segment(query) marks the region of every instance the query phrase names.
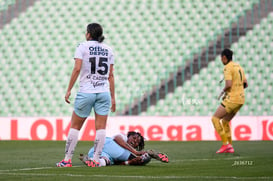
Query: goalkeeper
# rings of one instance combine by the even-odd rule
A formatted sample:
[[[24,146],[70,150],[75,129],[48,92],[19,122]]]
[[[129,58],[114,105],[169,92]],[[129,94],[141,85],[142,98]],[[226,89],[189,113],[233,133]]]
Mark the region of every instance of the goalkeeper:
[[[229,49],[224,49],[221,54],[221,60],[224,66],[224,74],[225,86],[222,91],[218,97],[219,100],[222,96],[222,102],[218,107],[212,118],[212,122],[215,129],[221,138],[222,142],[222,147],[215,153],[234,153],[234,149],[232,145],[231,129],[230,128],[229,123],[240,109],[243,105],[245,101],[245,97],[244,88],[248,88],[248,85],[243,68],[237,63],[233,62],[232,58],[233,52]]]
[[[94,147],[90,148],[88,155],[84,156],[82,153],[80,156],[80,160],[85,164],[90,167],[96,167],[114,165],[144,165],[150,162],[151,158],[153,158],[168,163],[168,158],[166,154],[153,151],[154,150],[143,151],[144,147],[144,139],[141,134],[137,132],[132,131],[127,133],[127,136],[123,134],[118,134],[111,138],[107,136],[102,152],[100,160],[99,158],[99,163],[93,160],[89,159],[92,158],[94,151]]]

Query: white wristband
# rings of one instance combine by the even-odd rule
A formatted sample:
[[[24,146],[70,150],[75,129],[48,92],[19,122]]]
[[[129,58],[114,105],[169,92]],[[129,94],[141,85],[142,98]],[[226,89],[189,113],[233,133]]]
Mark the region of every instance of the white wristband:
[[[125,165],[129,165],[128,161],[125,161]]]

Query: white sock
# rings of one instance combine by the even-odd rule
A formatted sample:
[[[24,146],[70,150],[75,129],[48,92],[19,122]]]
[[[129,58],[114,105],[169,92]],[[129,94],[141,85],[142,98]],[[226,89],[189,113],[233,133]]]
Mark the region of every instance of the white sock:
[[[79,130],[72,128],[70,128],[67,139],[66,143],[65,152],[65,159],[63,160],[68,161],[70,159],[72,159],[74,152],[76,146],[78,141]]]
[[[99,159],[100,167],[105,166],[106,166],[106,161],[102,158]]]
[[[94,145],[94,150],[93,159],[98,162],[99,162],[99,159],[101,155],[104,144],[105,143],[106,131],[105,129],[101,129],[96,131],[96,135]]]

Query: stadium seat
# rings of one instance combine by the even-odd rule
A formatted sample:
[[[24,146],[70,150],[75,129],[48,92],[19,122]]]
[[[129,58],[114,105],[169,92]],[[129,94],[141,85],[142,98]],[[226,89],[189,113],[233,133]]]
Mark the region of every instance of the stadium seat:
[[[271,32],[271,23],[273,19],[273,12],[268,17],[263,20],[260,25],[256,25],[252,31],[248,32],[245,37],[240,38],[239,42],[232,45],[231,49],[234,49],[234,59],[243,65],[248,80],[249,86],[246,90],[246,102],[238,114],[243,115],[271,115],[273,111],[273,106],[268,106],[273,104],[272,90],[273,80],[273,75],[270,71],[272,54],[272,47],[268,46],[273,40],[272,34],[267,36],[265,42],[264,32]],[[157,108],[168,103],[172,103],[177,101],[181,95],[186,95],[184,99],[191,99],[191,97],[196,98],[201,100],[201,106],[191,105],[179,112],[179,115],[207,115],[211,116],[219,104],[220,102],[215,100],[223,85],[219,85],[218,82],[221,78],[221,76],[223,67],[218,56],[213,63],[212,61],[207,68],[201,70],[199,74],[194,75],[191,80],[184,83],[183,87],[178,87],[172,96],[167,96],[167,98],[158,105],[154,106],[153,110],[148,109],[145,114],[165,115],[160,112],[156,112]],[[170,112],[167,115],[177,115],[177,110],[173,109],[178,105],[174,104],[168,104]],[[201,89],[197,88],[201,86]]]
[[[14,19],[0,30],[4,36],[0,36],[1,62],[10,62],[0,67],[0,72],[4,72],[6,79],[2,79],[4,84],[15,89],[24,87],[28,91],[35,87],[36,95],[32,95],[29,109],[20,109],[17,113],[16,108],[10,106],[0,116],[5,116],[9,113],[18,116],[31,116],[35,111],[35,115],[70,115],[71,109],[59,108],[63,100],[55,101],[56,97],[63,97],[73,65],[73,56],[76,45],[84,40],[85,26],[91,22],[99,22],[104,26],[105,41],[114,47],[116,59],[115,71],[117,79],[116,83],[117,101],[117,111],[123,111],[125,107],[140,96],[135,90],[141,90],[145,81],[145,91],[149,91],[158,84],[160,78],[164,80],[174,68],[184,65],[187,57],[201,48],[205,47],[208,40],[212,40],[213,36],[229,26],[228,22],[232,21],[232,16],[236,16],[248,9],[252,8],[253,3],[257,3],[258,1],[249,2],[233,0],[225,2],[209,0],[205,1],[176,0],[172,1],[166,1],[148,0],[144,2],[140,0],[124,0],[117,3],[110,0],[95,0],[91,2],[87,0],[78,1],[72,0],[64,2],[57,0],[38,1],[18,17]],[[22,70],[23,79],[18,79],[18,83],[13,83],[11,77],[17,74],[18,70]],[[176,109],[164,107],[164,111],[158,114],[170,114]],[[12,89],[9,94],[19,100],[20,94]],[[268,42],[271,42],[272,33],[261,25],[269,38]],[[203,97],[202,90],[196,89],[197,94],[193,95]],[[47,97],[39,94],[49,94],[54,91],[54,97]],[[194,112],[196,107],[192,107],[189,112],[181,113],[186,115]],[[9,5],[18,2],[14,0],[3,1]],[[191,92],[189,88],[183,87],[183,91]],[[226,6],[230,6],[232,10],[226,12]],[[1,87],[0,95],[6,91]],[[215,19],[214,23],[210,23],[211,18]],[[11,105],[11,101],[7,100],[6,104]],[[264,46],[261,42],[259,50]],[[146,114],[154,114],[147,110]],[[225,12],[219,17],[219,12]],[[217,79],[211,75],[210,79]],[[209,82],[203,84],[208,86]],[[213,74],[214,71],[207,71]],[[222,21],[225,16],[226,21]],[[264,65],[269,64],[265,61]],[[179,106],[179,100],[176,105]],[[233,15],[229,16],[232,11]],[[252,52],[256,54],[260,52]],[[194,82],[198,82],[195,78]],[[199,108],[195,110],[201,111]]]

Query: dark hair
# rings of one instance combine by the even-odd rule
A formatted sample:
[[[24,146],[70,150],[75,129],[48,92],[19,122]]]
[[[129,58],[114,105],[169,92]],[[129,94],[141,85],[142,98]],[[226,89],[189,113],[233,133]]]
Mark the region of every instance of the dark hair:
[[[127,134],[127,138],[129,138],[129,137],[134,135],[137,134],[140,138],[140,142],[137,148],[136,147],[137,151],[143,150],[145,145],[144,141],[144,137],[138,132],[133,131],[129,131]]]
[[[232,60],[233,51],[232,51],[229,49],[224,49],[221,54],[221,56],[226,56],[226,57],[228,61]]]
[[[95,40],[99,42],[103,42],[104,38],[103,34],[103,30],[100,24],[96,23],[92,23],[88,25],[87,28],[87,32],[91,34],[90,35],[93,41],[94,40]]]

